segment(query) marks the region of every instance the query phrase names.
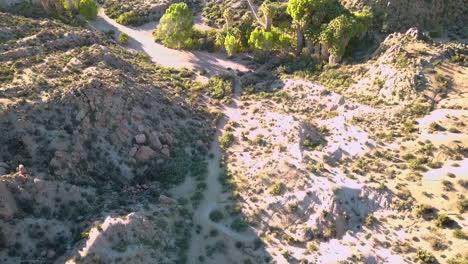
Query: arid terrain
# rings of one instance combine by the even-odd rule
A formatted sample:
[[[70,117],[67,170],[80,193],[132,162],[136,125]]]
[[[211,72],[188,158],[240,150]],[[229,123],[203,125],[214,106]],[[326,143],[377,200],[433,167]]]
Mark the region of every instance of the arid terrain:
[[[379,1],[341,0],[343,6],[352,10],[368,6],[373,9],[373,22],[366,33],[351,39],[341,62],[335,63],[306,43],[303,54],[295,53],[296,43],[264,53],[255,44],[251,50],[230,52],[228,46],[219,48],[219,38],[226,42],[233,27],[244,28],[247,14],[253,13],[250,21],[259,28],[269,24],[266,13],[273,12],[272,26],[286,36],[297,34],[286,26],[292,18],[285,18],[287,1],[276,1],[273,10],[265,8],[264,1],[191,1],[186,3],[193,17],[194,36],[199,37],[196,48],[172,48],[155,36],[166,10],[179,1],[107,0],[96,4],[95,17],[86,21],[84,13],[60,14],[67,5],[50,12],[42,2],[0,1],[0,263],[211,263],[215,264],[284,263],[427,263],[468,264],[468,44],[467,3],[458,0],[442,1],[413,1],[410,8],[399,0],[386,5]]]

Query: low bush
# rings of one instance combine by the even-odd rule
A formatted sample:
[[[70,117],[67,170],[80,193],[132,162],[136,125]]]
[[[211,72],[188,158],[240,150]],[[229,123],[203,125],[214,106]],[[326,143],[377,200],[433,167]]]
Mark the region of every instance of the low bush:
[[[209,219],[214,222],[218,222],[222,220],[224,217],[223,213],[219,210],[212,210],[209,215]]]
[[[468,239],[468,235],[461,229],[455,229],[453,232],[454,237],[460,239]]]
[[[453,225],[454,221],[454,220],[449,217],[448,215],[444,214],[439,214],[437,217],[436,222],[436,226],[446,228],[444,227],[449,227]]]
[[[278,195],[282,194],[284,190],[284,185],[281,183],[277,183],[273,185],[270,191],[270,194],[275,195],[275,196]]]
[[[209,91],[210,96],[215,99],[227,100],[231,97],[234,90],[234,80],[232,76],[228,75],[218,75],[220,76],[215,76],[210,78],[207,85],[207,88]]]
[[[14,71],[11,68],[4,65],[0,65],[0,84],[4,82],[7,82],[13,80],[14,75]]]
[[[436,260],[433,254],[425,250],[418,250],[417,253],[417,257],[422,263],[426,264],[430,264],[435,262]]]
[[[460,199],[457,203],[457,207],[460,212],[460,213],[464,213],[464,212],[468,211],[468,199],[464,198],[466,199]]]
[[[121,14],[116,20],[116,22],[123,25],[140,26],[147,22],[147,19],[142,15],[137,12],[138,11],[133,10]]]
[[[228,149],[226,148],[230,147],[234,140],[234,134],[231,132],[226,132],[221,136],[220,136],[218,140],[221,148],[224,149]]]
[[[129,35],[124,32],[122,32],[121,34],[120,32],[119,38],[119,42],[124,45],[127,45],[129,41]]]
[[[374,224],[376,220],[375,216],[372,214],[368,214],[370,215],[366,215],[368,216],[366,217],[364,222],[366,226],[370,226]]]
[[[231,223],[230,228],[238,232],[242,232],[246,230],[247,230],[247,224],[244,220],[240,218],[237,218]]]
[[[419,216],[425,216],[423,215],[434,213],[435,209],[431,206],[426,204],[420,204],[416,206],[415,211],[416,215]]]

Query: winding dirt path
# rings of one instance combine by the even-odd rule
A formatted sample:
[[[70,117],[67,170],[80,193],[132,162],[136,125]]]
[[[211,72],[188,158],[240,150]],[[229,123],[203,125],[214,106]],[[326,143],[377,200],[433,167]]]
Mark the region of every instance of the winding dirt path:
[[[210,53],[202,51],[190,51],[176,50],[167,48],[162,45],[155,42],[152,35],[152,31],[156,28],[157,22],[150,22],[140,27],[133,27],[121,25],[116,22],[105,14],[103,8],[99,8],[97,19],[88,23],[91,29],[106,32],[113,30],[117,37],[122,31],[130,36],[130,40],[127,47],[133,50],[144,52],[148,54],[152,58],[155,63],[168,67],[185,68],[196,70],[205,70],[210,75],[214,75],[226,72],[228,68],[241,71],[249,71],[247,67],[239,63],[225,59],[225,55],[218,53]]]

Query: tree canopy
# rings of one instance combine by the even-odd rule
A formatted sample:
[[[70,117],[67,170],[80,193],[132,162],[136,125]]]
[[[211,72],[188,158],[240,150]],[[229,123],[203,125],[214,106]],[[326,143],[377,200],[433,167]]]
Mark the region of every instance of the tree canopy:
[[[170,6],[160,20],[160,23],[157,28],[155,32],[155,37],[161,40],[165,46],[178,49],[186,47],[191,46],[193,30],[193,16],[192,12],[189,8],[186,3],[177,3]]]
[[[79,11],[80,15],[81,15],[88,20],[92,20],[96,18],[97,16],[97,9],[98,7],[95,1],[96,0],[80,0],[79,5]]]
[[[351,14],[344,14],[339,16],[334,19],[329,23],[323,27],[323,29],[320,34],[320,41],[328,47],[330,54],[337,57],[342,57],[345,51],[347,45],[350,39],[355,36],[365,31],[369,27],[372,18],[372,14],[369,8],[365,8],[362,12],[355,12]]]

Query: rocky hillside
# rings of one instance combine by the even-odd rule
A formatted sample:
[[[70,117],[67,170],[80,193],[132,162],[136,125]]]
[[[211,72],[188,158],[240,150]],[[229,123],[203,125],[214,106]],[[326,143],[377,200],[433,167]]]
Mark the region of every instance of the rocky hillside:
[[[0,13],[0,128],[2,136],[0,140],[0,193],[0,263],[17,263],[34,259],[42,263],[96,263],[97,259],[103,263],[132,263],[134,257],[166,263],[174,263],[184,257],[182,250],[186,245],[189,232],[187,218],[191,210],[190,205],[185,209],[163,194],[169,185],[180,182],[190,169],[199,168],[202,177],[206,150],[213,134],[210,114],[201,105],[193,89],[200,86],[191,72],[157,67],[143,54],[126,51],[102,35],[49,20],[36,20]],[[154,242],[153,237],[166,237]]]
[[[358,8],[364,5],[372,7],[375,15],[376,22],[382,26],[382,30],[389,33],[397,31],[405,31],[412,27],[417,27],[421,29],[429,30],[440,34],[443,26],[450,23],[456,23],[461,27],[460,31],[466,31],[468,4],[467,0],[417,0],[413,1],[399,0],[391,1],[369,0],[340,0],[345,6],[353,8]]]
[[[224,184],[234,189],[232,193],[242,210],[245,220],[266,245],[271,257],[281,263],[377,263],[434,263],[436,259],[442,263],[462,263],[465,255],[466,201],[468,150],[467,59],[467,46],[462,44],[439,44],[412,29],[405,34],[397,33],[390,35],[366,62],[337,66],[327,66],[306,77],[311,81],[304,80],[304,72],[298,72],[294,75],[287,74],[293,66],[276,61],[276,69],[266,66],[260,71],[248,74],[242,80],[245,86],[239,116],[228,124],[224,135],[219,141],[226,146]],[[223,215],[228,215],[230,211],[218,208]]]

